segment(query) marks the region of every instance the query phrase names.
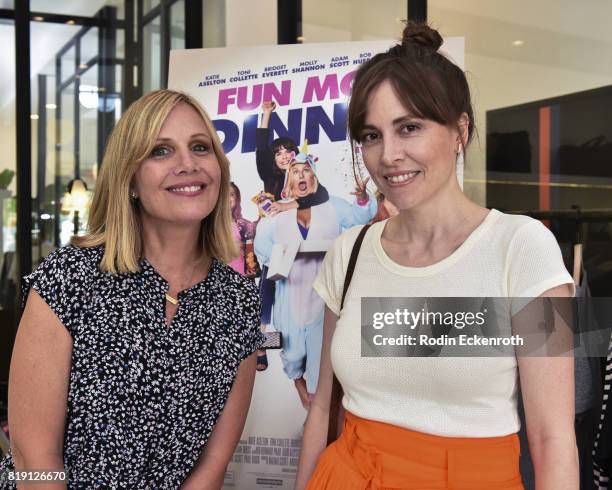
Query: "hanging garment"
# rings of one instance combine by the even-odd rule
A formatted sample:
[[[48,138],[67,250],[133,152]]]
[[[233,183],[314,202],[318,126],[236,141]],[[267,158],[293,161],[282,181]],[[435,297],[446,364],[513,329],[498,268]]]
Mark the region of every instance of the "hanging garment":
[[[593,467],[595,488],[598,490],[609,490],[610,486],[610,477],[612,473],[612,403],[610,399],[612,395],[612,337],[610,341],[605,371],[605,378],[603,388],[603,399],[600,418],[593,451]]]

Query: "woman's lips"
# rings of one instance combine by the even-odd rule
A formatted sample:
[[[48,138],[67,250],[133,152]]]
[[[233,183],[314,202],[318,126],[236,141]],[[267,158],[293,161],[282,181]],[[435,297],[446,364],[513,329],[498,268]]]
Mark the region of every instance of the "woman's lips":
[[[385,175],[384,178],[388,185],[392,187],[401,186],[408,184],[414,181],[417,176],[421,174],[421,171],[408,171],[401,173],[395,173],[391,175]]]
[[[202,183],[191,183],[187,184],[181,184],[170,187],[166,189],[171,193],[175,195],[189,197],[197,196],[203,193],[207,186],[206,184]]]

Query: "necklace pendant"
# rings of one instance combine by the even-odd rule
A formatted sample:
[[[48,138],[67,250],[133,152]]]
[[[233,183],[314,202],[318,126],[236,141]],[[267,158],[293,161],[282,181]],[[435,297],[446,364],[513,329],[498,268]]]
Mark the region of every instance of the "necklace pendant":
[[[166,300],[169,302],[174,305],[178,305],[179,303],[179,299],[173,297],[167,293],[165,295]]]

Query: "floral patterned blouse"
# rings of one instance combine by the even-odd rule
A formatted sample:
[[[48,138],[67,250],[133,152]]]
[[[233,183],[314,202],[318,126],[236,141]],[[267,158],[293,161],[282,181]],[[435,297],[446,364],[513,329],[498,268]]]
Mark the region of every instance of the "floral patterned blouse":
[[[241,361],[255,351],[264,340],[259,327],[259,294],[255,284],[215,259],[205,280],[179,293],[180,303],[170,326],[166,325],[165,294],[169,285],[146,260],[141,261],[141,272],[115,275],[101,272],[98,266],[103,254],[103,247],[83,248],[68,246],[53,252],[26,280],[26,291],[32,286],[56,314],[72,337],[73,344],[64,445],[64,460],[69,479],[68,488],[177,489],[195,465],[224,407]],[[0,488],[15,488],[6,480],[13,467],[10,453],[0,465]]]

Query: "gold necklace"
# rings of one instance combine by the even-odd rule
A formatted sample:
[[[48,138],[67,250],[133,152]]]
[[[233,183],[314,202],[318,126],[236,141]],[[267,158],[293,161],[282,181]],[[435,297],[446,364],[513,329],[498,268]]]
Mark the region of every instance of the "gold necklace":
[[[167,293],[165,293],[165,297],[167,301],[174,305],[178,305],[179,303],[179,299],[174,297]]]
[[[165,300],[176,306],[179,304],[180,300],[176,297],[171,296],[170,294],[166,292],[165,295]],[[193,278],[195,274],[193,271],[188,282],[189,283]],[[197,267],[197,262],[196,265],[193,270],[195,271]]]

